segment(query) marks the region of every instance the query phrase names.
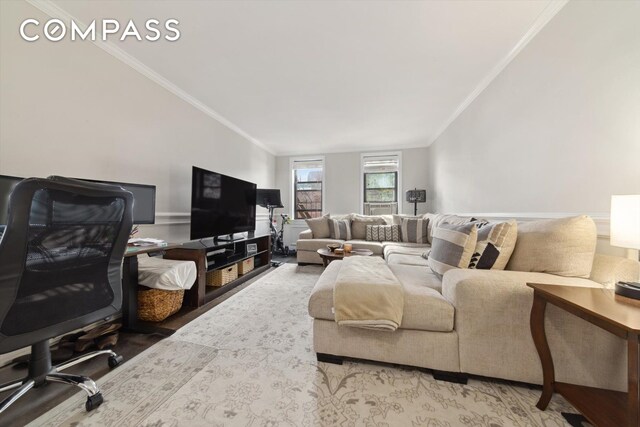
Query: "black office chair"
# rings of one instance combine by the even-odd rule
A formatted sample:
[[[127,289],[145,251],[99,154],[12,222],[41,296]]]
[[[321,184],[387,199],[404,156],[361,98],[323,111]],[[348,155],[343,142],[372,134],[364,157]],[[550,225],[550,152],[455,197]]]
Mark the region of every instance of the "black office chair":
[[[71,360],[61,365],[52,367],[49,340],[106,318],[120,311],[122,300],[121,266],[132,224],[133,195],[119,187],[55,177],[46,179],[32,178],[20,182],[12,192],[9,203],[8,223],[0,244],[0,354],[31,346],[28,374],[25,379],[0,386],[0,392],[17,389],[0,404],[0,413],[32,388],[55,382],[78,386],[87,393],[86,411],[99,407],[103,400],[99,389],[91,379],[83,376],[64,374],[60,371],[102,354],[109,355],[109,366],[113,368],[123,360],[111,350],[96,351]]]

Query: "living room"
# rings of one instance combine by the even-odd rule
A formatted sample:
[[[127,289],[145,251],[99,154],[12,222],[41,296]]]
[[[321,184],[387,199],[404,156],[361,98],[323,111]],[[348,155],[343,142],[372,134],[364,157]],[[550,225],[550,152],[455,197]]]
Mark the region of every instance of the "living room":
[[[0,425],[638,425],[638,365],[633,382],[631,345],[635,335],[636,358],[638,330],[588,325],[587,314],[578,322],[556,307],[547,309],[547,330],[558,384],[575,383],[592,389],[615,389],[615,411],[588,393],[590,404],[605,416],[594,415],[561,386],[554,387],[543,346],[533,334],[534,293],[543,299],[545,290],[526,286],[535,283],[605,290],[629,321],[640,311],[633,303],[614,298],[616,283],[640,281],[640,1],[137,1],[9,0],[0,2],[0,177],[43,178],[54,176],[153,187],[151,221],[131,220],[137,231],[126,238],[158,238],[165,246],[151,255],[123,254],[116,264],[125,307],[130,300],[127,278],[132,261],[143,270],[146,258],[189,263],[190,275],[178,313],[158,322],[169,334],[125,332],[130,314],[121,309],[100,318],[110,323],[124,321],[119,342],[106,347],[125,356],[111,371],[101,356],[67,371],[92,377],[104,398],[88,412],[84,402],[98,392],[50,383],[38,374],[32,390],[6,407],[0,407]],[[414,306],[404,305],[404,321],[392,333],[339,324],[333,292],[344,265],[370,264],[361,277],[376,271],[406,290],[403,298],[428,288],[430,297],[423,309],[430,329],[406,328]],[[194,232],[195,168],[204,171],[204,181],[231,178],[259,190],[278,190],[280,200],[248,202],[250,226]],[[470,259],[459,259],[444,270],[434,240],[446,240],[439,228],[464,227],[477,243],[484,228],[517,222],[517,232],[501,268],[490,266],[488,273],[468,267]],[[17,380],[33,371],[14,361],[29,358],[31,344],[11,345],[6,306],[0,311],[0,382]],[[253,271],[213,288],[206,273],[248,261]],[[62,336],[87,330],[99,321],[46,336],[56,356]],[[8,227],[0,242],[0,255],[17,252]],[[510,288],[518,274],[518,296],[494,295],[491,286]],[[487,307],[512,323],[512,331],[476,308]],[[8,300],[14,274],[3,270],[0,279]],[[398,233],[391,241],[367,238],[366,232]],[[475,340],[483,338],[505,353],[500,358]],[[418,237],[403,241],[407,227],[415,227]],[[235,251],[220,263],[213,251]],[[475,274],[489,273],[488,283],[477,283]],[[508,331],[513,348],[496,331]],[[367,249],[373,256],[346,256]],[[230,233],[231,243],[212,238]],[[338,243],[338,255],[325,246]]]

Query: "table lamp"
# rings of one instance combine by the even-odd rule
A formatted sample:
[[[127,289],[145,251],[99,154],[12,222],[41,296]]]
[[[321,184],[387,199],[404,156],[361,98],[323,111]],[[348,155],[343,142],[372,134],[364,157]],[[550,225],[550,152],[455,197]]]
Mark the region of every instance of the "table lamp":
[[[640,195],[613,195],[611,199],[610,232],[610,242],[612,246],[622,247],[627,249],[627,257],[638,262],[638,251],[640,248]],[[636,282],[618,282],[616,285],[616,293],[628,297],[636,299],[640,299],[640,283]]]

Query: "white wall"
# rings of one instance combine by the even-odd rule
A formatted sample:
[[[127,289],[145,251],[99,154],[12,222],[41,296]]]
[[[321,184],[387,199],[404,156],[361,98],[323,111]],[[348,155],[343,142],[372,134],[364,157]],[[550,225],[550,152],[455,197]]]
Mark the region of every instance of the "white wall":
[[[339,214],[356,213],[361,212],[361,152],[350,152],[348,153],[339,153],[323,154],[325,161],[325,199],[323,209],[325,213]],[[418,188],[422,189],[429,188],[427,165],[427,148],[397,150],[402,153],[402,188],[399,195],[404,201],[404,192],[409,189]],[[290,164],[292,157],[284,156],[278,156],[276,160],[276,188],[280,189],[283,203],[285,208],[275,212],[292,215],[291,203],[292,199],[292,185]],[[295,244],[299,232],[307,228],[303,221],[298,221],[298,224],[289,225],[285,237],[286,244],[291,245]],[[402,208],[402,213],[413,213],[413,205],[403,201]],[[429,204],[418,204],[418,213],[424,213],[431,210]]]
[[[614,1],[575,1],[568,4],[557,15],[444,133],[429,149],[429,180],[435,190],[429,195],[438,212],[483,213],[504,213],[516,216],[557,216],[584,213],[608,219],[611,194],[639,194],[640,190],[640,35],[638,29],[640,2]]]
[[[0,6],[0,174],[23,176],[39,176],[58,175],[151,184],[157,185],[157,226],[143,226],[142,234],[178,241],[188,240],[191,178],[191,166],[195,165],[257,183],[259,187],[270,187],[274,184],[275,157],[250,142],[89,42],[63,40],[57,43],[42,40],[30,44],[19,37],[18,26],[25,18],[48,19],[41,11],[22,1],[3,2]]]

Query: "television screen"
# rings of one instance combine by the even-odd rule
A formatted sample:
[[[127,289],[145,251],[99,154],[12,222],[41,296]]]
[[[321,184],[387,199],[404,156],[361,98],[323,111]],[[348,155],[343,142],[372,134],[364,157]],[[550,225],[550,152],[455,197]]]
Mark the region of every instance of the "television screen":
[[[12,176],[0,175],[0,226],[7,226],[8,215],[9,199],[11,193],[16,185],[23,180],[23,178],[17,177]]]
[[[119,186],[132,193],[134,198],[133,215],[133,224],[155,224],[156,187],[153,185],[147,185],[141,184],[106,181],[88,179],[80,178],[80,180],[91,182],[115,185]]]
[[[192,172],[191,224],[190,237],[193,240],[255,230],[256,204],[256,184],[199,168],[194,166]]]

